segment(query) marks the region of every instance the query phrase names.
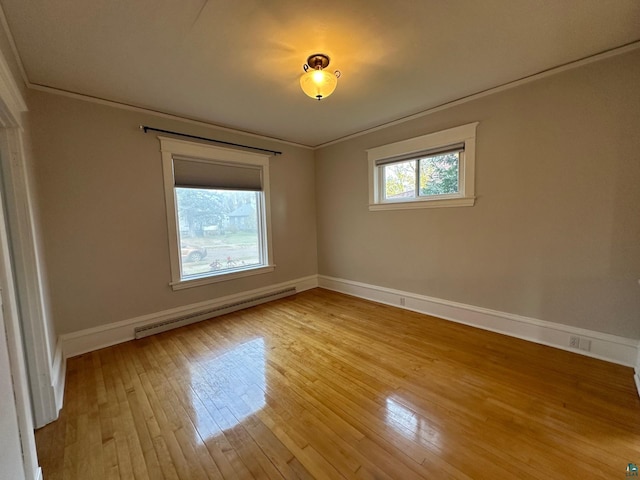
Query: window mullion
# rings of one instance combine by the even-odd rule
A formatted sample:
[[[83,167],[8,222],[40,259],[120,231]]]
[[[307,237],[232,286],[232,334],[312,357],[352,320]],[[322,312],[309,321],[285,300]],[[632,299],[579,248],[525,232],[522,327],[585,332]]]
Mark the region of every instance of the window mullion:
[[[416,171],[415,180],[415,193],[414,197],[419,199],[420,195],[420,160],[416,158],[415,163],[415,173]]]

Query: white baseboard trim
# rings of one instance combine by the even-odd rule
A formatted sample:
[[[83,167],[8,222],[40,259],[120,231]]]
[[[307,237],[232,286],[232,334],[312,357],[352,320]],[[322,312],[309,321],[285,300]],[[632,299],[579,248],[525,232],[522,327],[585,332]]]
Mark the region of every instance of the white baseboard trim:
[[[603,333],[479,307],[358,282],[319,275],[318,282],[320,287],[326,289],[425,314],[553,347],[623,365],[635,367],[640,349],[639,341]],[[591,342],[590,352],[568,347],[570,336],[576,336]],[[636,367],[636,383],[640,382],[638,375],[640,368]],[[401,306],[401,298],[405,299],[405,304]]]
[[[56,419],[63,406],[64,393],[66,378],[66,358],[63,352],[63,342],[59,339],[58,339],[52,367],[52,384],[54,392],[56,415]]]
[[[288,288],[295,287],[298,293],[307,290],[318,287],[318,275],[314,275],[261,288],[230,295],[212,300],[179,307],[101,326],[61,335],[59,338],[65,359],[134,339],[134,329],[158,322],[170,320],[209,309],[236,302]]]

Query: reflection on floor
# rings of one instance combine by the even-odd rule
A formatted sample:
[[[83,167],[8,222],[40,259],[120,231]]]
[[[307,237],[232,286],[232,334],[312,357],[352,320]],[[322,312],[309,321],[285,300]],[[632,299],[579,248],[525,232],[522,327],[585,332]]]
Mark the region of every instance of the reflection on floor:
[[[510,479],[623,478],[629,464],[640,465],[640,406],[631,369],[407,311],[317,289],[212,320],[69,359],[65,404],[59,420],[37,432],[38,453],[46,480],[69,479],[249,479],[255,478],[382,479]]]
[[[190,388],[192,395],[191,404],[195,410],[195,427],[200,437],[205,441],[220,434],[225,430],[232,428],[265,406],[265,359],[264,338],[258,338],[234,347],[229,351],[215,358],[207,358],[189,365],[190,373]]]
[[[440,432],[436,429],[430,426],[428,419],[417,413],[415,407],[411,408],[403,403],[403,401],[391,396],[386,399],[386,419],[388,424],[410,440],[423,445],[429,444],[429,447],[435,452],[439,451],[439,444]]]

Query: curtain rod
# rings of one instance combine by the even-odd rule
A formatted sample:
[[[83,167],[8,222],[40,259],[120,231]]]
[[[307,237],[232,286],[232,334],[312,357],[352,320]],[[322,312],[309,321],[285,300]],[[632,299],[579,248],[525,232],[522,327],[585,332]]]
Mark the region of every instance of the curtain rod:
[[[140,125],[139,128],[145,133],[152,131],[180,136],[195,139],[207,141],[232,146],[245,148],[259,151],[271,153],[275,155],[279,155],[283,152],[273,150],[256,147],[235,143],[218,140],[210,138],[192,135],[168,130],[160,129],[144,125]]]

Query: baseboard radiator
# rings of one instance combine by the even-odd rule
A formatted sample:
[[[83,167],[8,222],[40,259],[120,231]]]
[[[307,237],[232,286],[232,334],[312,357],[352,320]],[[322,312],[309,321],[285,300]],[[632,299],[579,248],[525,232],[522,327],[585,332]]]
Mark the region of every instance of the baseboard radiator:
[[[268,302],[278,299],[293,295],[296,293],[295,287],[288,288],[249,298],[239,301],[214,307],[206,310],[196,312],[180,317],[138,327],[134,329],[135,338],[138,339],[205,320]]]

